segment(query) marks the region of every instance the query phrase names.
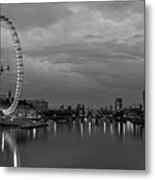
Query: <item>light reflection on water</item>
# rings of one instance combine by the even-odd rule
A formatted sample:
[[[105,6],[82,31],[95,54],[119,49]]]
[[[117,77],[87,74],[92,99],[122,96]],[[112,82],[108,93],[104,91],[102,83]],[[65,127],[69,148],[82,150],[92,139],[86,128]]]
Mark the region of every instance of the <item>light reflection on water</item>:
[[[126,123],[122,123],[118,122],[108,123],[104,122],[100,124],[96,125],[90,122],[84,123],[80,123],[74,122],[67,124],[57,124],[55,121],[52,125],[45,128],[41,128],[28,130],[12,129],[7,129],[1,128],[0,135],[0,143],[1,147],[0,152],[0,166],[23,167],[49,167],[82,168],[94,168],[139,169],[144,169],[145,165],[145,154],[144,127],[141,125],[136,125],[128,121]]]

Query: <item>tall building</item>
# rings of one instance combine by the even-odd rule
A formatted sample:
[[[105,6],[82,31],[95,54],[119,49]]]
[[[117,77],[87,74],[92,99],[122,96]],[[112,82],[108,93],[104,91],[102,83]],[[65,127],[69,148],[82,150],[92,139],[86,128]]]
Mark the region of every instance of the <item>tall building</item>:
[[[115,112],[117,112],[121,111],[123,107],[123,103],[122,98],[116,98],[115,103]]]
[[[81,117],[84,116],[85,112],[85,106],[80,104],[78,104],[76,108],[76,111],[77,115]]]

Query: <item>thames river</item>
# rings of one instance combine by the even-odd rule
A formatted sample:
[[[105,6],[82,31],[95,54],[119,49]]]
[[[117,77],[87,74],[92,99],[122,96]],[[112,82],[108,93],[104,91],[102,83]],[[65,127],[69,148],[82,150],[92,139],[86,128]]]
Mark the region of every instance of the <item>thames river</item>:
[[[4,128],[0,127],[0,166],[15,167],[37,167],[66,168],[111,169],[136,169],[141,170],[145,169],[145,130],[143,125],[136,125],[131,123],[127,121],[126,123],[115,122],[111,123],[104,123],[96,125],[91,123],[81,123],[73,122],[68,124],[64,123],[59,124],[55,123],[47,127],[28,130]]]

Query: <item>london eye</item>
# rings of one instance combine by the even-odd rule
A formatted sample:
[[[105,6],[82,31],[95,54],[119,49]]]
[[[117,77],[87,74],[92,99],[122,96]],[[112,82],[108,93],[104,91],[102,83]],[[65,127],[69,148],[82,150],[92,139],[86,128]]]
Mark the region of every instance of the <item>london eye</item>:
[[[4,16],[0,16],[0,36],[1,41],[0,52],[0,97],[1,101],[0,106],[0,112],[5,115],[7,116],[12,114],[15,110],[17,106],[21,96],[23,87],[23,62],[22,51],[19,38],[15,27],[12,22],[8,18]],[[5,100],[6,94],[10,93],[11,99],[10,99],[8,104],[7,105],[3,103],[2,103],[4,98]]]

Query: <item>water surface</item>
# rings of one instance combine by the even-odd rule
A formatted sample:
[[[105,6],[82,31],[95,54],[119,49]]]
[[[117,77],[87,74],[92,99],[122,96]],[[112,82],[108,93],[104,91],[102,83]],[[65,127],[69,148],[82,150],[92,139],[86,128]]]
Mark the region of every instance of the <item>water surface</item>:
[[[45,128],[41,128],[29,130],[13,129],[8,129],[0,128],[0,143],[1,147],[0,152],[0,166],[18,167],[42,167],[65,168],[73,168],[116,169],[145,169],[145,148],[144,131],[144,127],[140,125],[135,125],[129,122],[123,123],[115,123],[117,122],[109,123],[105,123],[97,125],[90,123],[76,123],[74,122],[69,124],[60,124],[54,123],[54,125],[49,126]]]

